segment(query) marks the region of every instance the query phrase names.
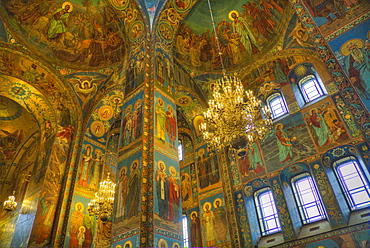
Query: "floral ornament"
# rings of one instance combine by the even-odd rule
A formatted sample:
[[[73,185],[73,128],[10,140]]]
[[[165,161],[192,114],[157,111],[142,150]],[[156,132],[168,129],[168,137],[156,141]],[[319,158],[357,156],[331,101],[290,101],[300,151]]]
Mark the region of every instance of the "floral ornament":
[[[32,93],[29,88],[28,89],[25,85],[18,83],[12,83],[7,86],[7,90],[8,94],[16,98],[21,100],[25,100],[29,99]]]
[[[339,148],[334,149],[332,153],[333,153],[334,156],[339,157],[343,155],[344,155],[345,152],[343,148],[337,147]]]
[[[326,167],[330,167],[330,157],[326,156],[323,160],[323,162]]]
[[[296,165],[293,165],[289,168],[289,172],[293,174],[295,174],[301,171],[301,168],[300,167]]]
[[[315,164],[314,167],[316,170],[319,169],[319,165],[317,164]]]
[[[283,184],[284,188],[288,188],[289,186],[287,182],[283,182]]]
[[[250,197],[252,194],[253,189],[252,186],[249,185],[245,187],[244,192],[246,196],[246,197]]]
[[[261,187],[262,186],[262,182],[258,180],[259,181],[255,181],[252,183],[254,187]]]

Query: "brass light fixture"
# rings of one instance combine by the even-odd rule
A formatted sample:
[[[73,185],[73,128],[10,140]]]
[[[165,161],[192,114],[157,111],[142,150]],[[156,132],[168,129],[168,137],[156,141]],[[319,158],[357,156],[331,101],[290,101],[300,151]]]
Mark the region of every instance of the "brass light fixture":
[[[90,215],[95,215],[94,214],[104,222],[107,222],[112,213],[114,205],[114,200],[115,190],[116,184],[110,180],[110,173],[107,174],[107,179],[99,184],[99,188],[98,192],[95,193],[95,198],[88,203],[87,211],[88,211]]]
[[[3,206],[4,210],[10,212],[8,211],[12,211],[15,210],[17,206],[17,202],[15,202],[15,195],[14,197],[15,191],[13,191],[13,195],[9,196],[8,195],[8,200],[4,201],[4,205]]]
[[[267,106],[263,107],[260,100],[256,99],[251,91],[244,91],[241,81],[235,77],[223,76],[215,85],[213,95],[213,100],[209,101],[209,109],[204,113],[205,121],[200,127],[204,137],[205,141],[218,148],[222,148],[229,145],[234,146],[238,143],[244,140],[245,145],[251,145],[255,141],[263,139],[266,133],[272,126],[271,114]]]
[[[224,76],[215,83],[213,90],[213,99],[208,101],[209,107],[204,114],[205,122],[201,124],[200,129],[206,142],[218,148],[223,148],[227,146],[231,146],[236,149],[242,150],[244,154],[246,145],[251,145],[258,140],[262,140],[265,136],[267,132],[272,126],[271,114],[267,106],[263,107],[261,101],[256,98],[251,91],[245,91],[242,83],[238,78],[231,76],[227,76],[224,67],[220,47],[219,40],[217,36],[213,14],[209,0],[208,1],[213,28],[223,70]]]

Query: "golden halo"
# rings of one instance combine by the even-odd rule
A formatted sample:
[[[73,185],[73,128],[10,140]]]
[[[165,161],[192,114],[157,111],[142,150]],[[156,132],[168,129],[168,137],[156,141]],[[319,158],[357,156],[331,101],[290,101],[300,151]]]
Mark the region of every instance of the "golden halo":
[[[93,152],[93,148],[92,145],[88,144],[85,144],[85,152],[86,152],[88,147],[90,148],[91,154]]]
[[[101,137],[105,134],[105,130],[104,123],[101,121],[93,121],[90,126],[90,131],[93,135],[97,137]],[[99,130],[98,128],[99,126]]]
[[[275,125],[275,131],[278,127],[279,126],[283,126],[283,124],[281,123],[279,123]]]
[[[132,108],[132,105],[130,105],[126,107],[125,112],[126,115],[131,112]]]
[[[222,205],[222,199],[220,198],[216,198],[213,203],[214,208],[218,207],[216,206],[216,202],[220,202],[220,208]]]
[[[190,218],[193,219],[192,215],[193,217],[193,214],[197,215],[195,216],[198,217],[198,212],[197,211],[193,211],[190,215]]]
[[[171,111],[169,112],[173,113],[173,109],[171,105],[168,105],[167,107],[168,111]]]
[[[132,241],[127,241],[124,245],[123,247],[126,247],[127,243],[128,244],[130,248],[131,248],[133,244],[132,245]]]
[[[94,152],[96,154],[102,154],[102,150],[97,148],[96,148]]]
[[[159,105],[162,107],[164,106],[164,102],[163,99],[159,98],[157,100]]]
[[[80,226],[79,229],[80,232],[82,230],[84,233],[86,230],[87,229],[83,226]]]
[[[176,246],[179,247],[180,247],[180,246],[178,242],[175,242],[172,244],[172,248],[175,248]]]
[[[229,12],[228,16],[230,20],[234,21],[235,20],[232,16],[232,13],[235,13],[238,18],[239,16],[239,15],[238,11],[234,10],[233,10]]]
[[[124,247],[120,244],[119,244],[114,247],[116,248],[122,248]]]
[[[204,148],[202,148],[198,150],[197,154],[200,156],[202,156],[205,152]]]
[[[136,163],[137,163],[137,167],[136,168],[137,170],[140,164],[138,159],[137,159],[133,161],[130,166],[130,170],[133,171],[133,164]]]
[[[63,10],[67,4],[68,6],[69,4],[70,8],[69,10],[68,13],[72,12],[73,8],[73,5],[69,2],[64,2],[62,5]]]
[[[138,99],[135,103],[134,105],[137,110],[142,104],[142,99]]]
[[[310,111],[311,116],[313,114],[311,113],[315,110],[317,113],[318,111],[318,109],[316,108],[312,108]]]
[[[207,211],[205,207],[207,206],[205,205],[209,205],[209,211],[212,207],[212,204],[210,202],[206,202],[205,204],[204,202],[203,209],[205,213]]]
[[[171,175],[175,177],[177,173],[175,167],[173,166],[169,166],[169,171]]]
[[[342,45],[340,48],[340,51],[342,55],[347,56],[351,53],[350,52],[348,49],[348,45],[351,44],[357,45],[358,48],[362,48],[364,44],[363,41],[364,40],[358,39],[353,39],[349,40],[343,44]]]
[[[80,205],[81,205],[81,213],[84,209],[84,207],[83,203],[79,202],[78,201],[75,205],[75,210],[78,211],[78,210],[77,206]]]
[[[123,166],[120,171],[120,176],[124,170],[126,175],[127,173],[127,167],[125,166]]]
[[[162,163],[164,167],[163,171],[167,170],[166,169],[166,164],[162,161],[161,160],[156,163],[158,163],[158,168],[160,168],[159,165]]]
[[[108,120],[112,118],[114,113],[114,111],[112,107],[108,105],[103,105],[105,106],[100,107],[98,112],[99,114],[100,119],[103,120]]]
[[[168,247],[168,244],[166,240],[162,238],[160,239],[159,239],[158,243],[158,247]]]

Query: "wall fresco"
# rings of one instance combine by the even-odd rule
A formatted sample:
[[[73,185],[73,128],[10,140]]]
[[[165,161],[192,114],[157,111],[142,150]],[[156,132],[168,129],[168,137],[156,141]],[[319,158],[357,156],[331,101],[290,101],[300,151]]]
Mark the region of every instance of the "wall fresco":
[[[156,151],[154,155],[155,159],[154,178],[155,191],[154,192],[155,197],[154,210],[154,222],[156,226],[162,227],[166,229],[170,228],[175,233],[181,233],[181,203],[180,196],[181,192],[180,185],[180,176],[178,170],[178,162],[174,160],[169,158],[160,152]]]
[[[370,28],[369,30],[370,23],[370,19],[329,42],[328,43],[332,49],[341,66],[367,108],[369,111],[370,101],[370,69],[368,65],[370,58]]]
[[[122,138],[121,143],[124,149],[128,149],[130,145],[137,140],[142,136],[143,124],[143,92],[141,92],[125,102],[123,106],[122,125],[122,129],[121,133]]]
[[[165,146],[169,148],[177,153],[177,130],[175,105],[162,95],[156,91],[155,96],[155,128],[154,132],[155,140],[155,144],[165,150]]]
[[[130,231],[130,230],[138,227],[138,223],[140,216],[141,191],[142,165],[142,152],[138,152],[133,154],[129,157],[119,162],[117,170],[117,180],[116,199],[114,220],[114,224],[113,237],[123,233]]]
[[[210,146],[204,145],[196,150],[196,156],[198,176],[199,188],[200,191],[208,191],[212,189],[216,188],[220,186],[220,171],[218,157],[216,152],[214,148]]]
[[[251,179],[256,177],[261,176],[266,173],[266,168],[263,161],[263,157],[261,154],[261,149],[260,144],[259,142],[255,142],[251,147],[248,147],[245,156],[244,156],[240,158],[238,156],[237,162],[242,181],[243,182],[249,181]]]
[[[345,127],[344,122],[340,118],[334,107],[333,102],[327,100],[318,102],[312,105],[302,113],[312,138],[313,138],[315,146],[321,151],[338,144],[343,143],[349,140],[349,135]]]
[[[319,2],[312,0],[303,0],[314,20],[317,26],[319,26],[321,33],[322,31],[323,36],[327,36],[339,29],[343,27],[347,24],[353,21],[357,18],[367,13],[370,9],[370,5],[367,1],[357,0],[345,0],[343,1],[327,0]]]
[[[316,154],[316,150],[310,137],[308,130],[301,113],[296,113],[274,125],[274,129],[269,132],[264,141],[261,142],[262,152],[265,160],[267,171],[270,172],[281,168],[285,164],[300,160]]]
[[[225,247],[231,247],[230,236],[228,230],[228,225],[225,207],[225,203],[222,194],[217,194],[200,201],[200,207],[201,209],[199,217],[201,221],[202,225],[202,232],[203,246],[208,247],[220,246]]]

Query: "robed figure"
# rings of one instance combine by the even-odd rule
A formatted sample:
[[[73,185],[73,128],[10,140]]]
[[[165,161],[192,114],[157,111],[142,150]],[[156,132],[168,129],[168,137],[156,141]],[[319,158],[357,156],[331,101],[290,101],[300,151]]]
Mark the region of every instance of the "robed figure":
[[[177,130],[176,119],[174,115],[174,111],[171,105],[168,105],[167,107],[168,111],[166,111],[166,128],[167,134],[169,138],[170,144],[173,147],[175,147],[175,145],[177,134]]]
[[[179,216],[180,210],[180,191],[179,178],[175,175],[177,174],[176,169],[172,166],[170,166],[169,169],[170,170],[170,174],[168,178],[169,186],[169,216],[168,216],[170,221],[174,221],[175,223],[179,222],[180,214]]]
[[[195,211],[191,213],[191,219],[190,234],[191,246],[194,247],[202,247],[203,245],[202,241],[201,228],[200,220],[197,213]]]
[[[141,187],[140,183],[141,175],[138,167],[139,165],[137,160],[136,160],[132,163],[131,167],[131,171],[129,176],[128,187],[129,188],[127,198],[127,212],[126,216],[129,218],[138,215],[139,210],[138,209],[139,204],[140,200],[140,191]]]
[[[79,183],[78,181],[79,186],[86,187],[88,187],[89,177],[89,172],[91,164],[93,159],[92,154],[92,149],[90,145],[86,147],[86,152],[82,159],[80,168],[81,168],[79,176]]]
[[[169,189],[167,175],[165,171],[165,166],[164,162],[160,161],[158,163],[158,167],[155,178],[156,182],[156,188],[158,205],[159,213],[159,217],[165,220],[169,219],[168,218],[168,206],[169,208],[168,195]]]
[[[221,243],[226,242],[227,240],[227,232],[228,232],[226,223],[226,213],[225,209],[221,204],[221,199],[219,198],[214,201],[215,208],[213,212],[214,213],[215,221],[217,224],[216,232],[218,241]]]
[[[121,173],[120,178],[118,183],[117,198],[117,206],[116,217],[120,217],[124,216],[126,211],[125,212],[127,201],[128,187],[129,179],[127,175],[127,167],[123,167],[121,170]]]

